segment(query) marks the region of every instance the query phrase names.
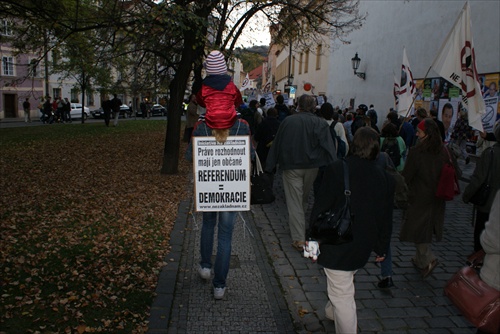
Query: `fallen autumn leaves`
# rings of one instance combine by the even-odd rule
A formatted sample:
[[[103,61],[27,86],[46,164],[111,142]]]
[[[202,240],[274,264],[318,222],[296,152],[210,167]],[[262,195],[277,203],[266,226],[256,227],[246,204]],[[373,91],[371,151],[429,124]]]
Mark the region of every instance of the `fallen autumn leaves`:
[[[120,128],[106,128],[101,124],[78,124],[31,128],[9,129],[2,129],[0,147],[1,180],[0,215],[1,236],[0,253],[1,285],[0,326],[5,333],[102,332],[140,333],[146,331],[148,314],[158,276],[169,248],[169,235],[176,217],[179,202],[186,197],[189,167],[182,158],[185,147],[181,147],[181,156],[178,175],[164,176],[159,172],[163,149],[165,122],[129,122],[120,123]],[[26,136],[15,142],[8,142],[8,136],[19,136],[19,131],[26,131]]]

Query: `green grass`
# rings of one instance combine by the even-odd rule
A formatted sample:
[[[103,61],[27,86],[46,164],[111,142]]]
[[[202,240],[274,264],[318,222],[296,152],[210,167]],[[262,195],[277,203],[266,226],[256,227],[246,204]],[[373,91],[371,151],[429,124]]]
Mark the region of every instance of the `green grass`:
[[[166,130],[167,120],[136,121],[131,120],[120,122],[117,127],[107,127],[103,123],[85,123],[83,124],[76,122],[69,124],[57,124],[38,126],[7,128],[0,128],[0,146],[5,145],[23,145],[42,140],[60,140],[80,138],[83,140],[88,137],[102,136],[120,134],[133,134],[163,130]]]

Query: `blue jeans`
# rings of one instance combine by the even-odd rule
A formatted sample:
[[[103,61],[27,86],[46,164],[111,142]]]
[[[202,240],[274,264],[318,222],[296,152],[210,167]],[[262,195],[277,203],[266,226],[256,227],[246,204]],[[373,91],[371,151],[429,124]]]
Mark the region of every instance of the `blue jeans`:
[[[389,246],[385,259],[381,262],[381,277],[383,278],[387,277],[392,276],[392,256],[391,247]]]
[[[211,258],[213,249],[214,239],[214,231],[217,224],[217,215],[219,216],[217,250],[217,254],[215,260],[213,286],[216,288],[224,288],[226,285],[226,280],[229,269],[231,251],[232,237],[235,221],[236,212],[203,212],[203,224],[201,233],[200,246],[201,260],[200,264],[202,268],[212,268]]]

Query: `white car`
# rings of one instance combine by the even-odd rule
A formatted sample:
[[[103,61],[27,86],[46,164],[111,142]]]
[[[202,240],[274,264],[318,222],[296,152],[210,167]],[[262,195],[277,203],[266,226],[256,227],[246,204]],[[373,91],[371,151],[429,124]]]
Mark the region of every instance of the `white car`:
[[[80,103],[71,103],[71,110],[70,115],[71,113],[71,118],[74,119],[82,118],[82,104]],[[84,112],[83,119],[85,120],[90,116],[90,112],[88,107],[84,107]]]

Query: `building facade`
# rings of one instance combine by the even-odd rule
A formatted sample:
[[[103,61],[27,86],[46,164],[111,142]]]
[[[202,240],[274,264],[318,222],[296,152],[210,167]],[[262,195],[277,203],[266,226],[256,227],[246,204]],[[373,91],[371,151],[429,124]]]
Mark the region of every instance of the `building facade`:
[[[0,76],[0,119],[22,117],[24,116],[23,103],[28,97],[31,107],[30,115],[33,116],[37,115],[37,107],[43,95],[43,74],[39,66],[36,61],[37,55],[33,54],[22,54],[18,55],[12,47],[7,43],[0,43],[0,59],[1,63]],[[11,23],[4,19],[1,23],[0,35],[8,37],[12,36]]]
[[[304,51],[292,45],[292,55],[291,67],[288,61],[290,46],[270,46],[270,59],[276,56],[276,64],[272,72],[278,89],[283,89],[288,76],[289,65],[293,79],[293,84],[297,86],[297,96],[306,93],[317,95],[325,95],[334,106],[344,107],[374,104],[376,110],[380,113],[379,120],[383,121],[390,107],[394,107],[393,89],[395,75],[399,80],[403,55],[403,48],[405,47],[414,79],[423,79],[459,15],[466,1],[420,1],[414,0],[404,1],[362,0],[359,6],[359,13],[368,15],[362,27],[348,35],[349,45],[330,39],[323,45],[317,44]],[[500,39],[497,35],[500,31],[500,1],[469,0],[471,11],[471,22],[478,74],[492,74],[500,72]],[[351,60],[357,52],[361,60],[358,72],[365,73],[365,80],[354,74]],[[431,70],[427,77],[439,76]]]
[[[374,104],[377,111],[385,114],[394,104],[393,90],[394,76],[400,78],[404,47],[406,51],[414,79],[424,79],[428,71],[427,78],[440,77],[430,67],[464,6],[465,1],[360,1],[360,12],[369,14],[363,27],[349,35],[351,45],[334,45],[334,49],[329,58],[328,86],[327,95],[334,105],[346,106],[350,103],[356,105],[363,103],[367,105]],[[500,30],[500,2],[489,1],[470,0],[472,32],[478,73],[483,74],[500,72],[500,38],[496,38]],[[350,61],[357,52],[361,60],[358,71],[366,74],[365,80],[355,76]],[[496,30],[495,38],[489,34]]]

